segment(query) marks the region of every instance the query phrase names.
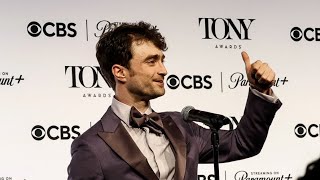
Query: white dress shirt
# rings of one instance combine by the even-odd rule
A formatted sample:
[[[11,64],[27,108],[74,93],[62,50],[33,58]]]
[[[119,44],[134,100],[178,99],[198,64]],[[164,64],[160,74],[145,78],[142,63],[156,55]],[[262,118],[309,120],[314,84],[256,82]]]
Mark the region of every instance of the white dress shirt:
[[[162,180],[169,180],[173,179],[175,170],[175,158],[168,139],[164,134],[158,136],[153,133],[149,133],[149,128],[145,127],[142,129],[138,128],[134,128],[130,126],[129,121],[131,107],[113,98],[112,102],[111,107],[114,113],[120,118],[123,125],[144,156],[146,157],[149,164],[152,169],[158,177]],[[150,105],[145,112],[139,112],[142,114],[150,114],[152,111]]]

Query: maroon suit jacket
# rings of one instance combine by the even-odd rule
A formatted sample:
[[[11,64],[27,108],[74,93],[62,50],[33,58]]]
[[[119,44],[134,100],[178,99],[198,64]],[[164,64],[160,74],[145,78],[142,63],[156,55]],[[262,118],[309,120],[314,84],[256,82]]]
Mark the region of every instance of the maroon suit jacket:
[[[71,148],[72,159],[68,168],[68,180],[141,180],[143,179],[152,180],[158,179],[155,173],[153,172],[146,159],[123,126],[120,120],[109,107],[107,111],[97,123],[80,136],[73,141]],[[237,160],[250,157],[259,153],[266,139],[269,128],[276,112],[281,107],[281,102],[274,103],[270,103],[256,96],[250,90],[243,117],[235,130],[219,130],[220,145],[219,158],[219,162],[224,162]],[[177,180],[197,180],[197,163],[202,163],[213,162],[213,156],[211,144],[211,131],[203,128],[194,123],[186,123],[182,118],[181,114],[177,112],[165,112],[160,114],[164,127],[165,133],[169,140],[173,149],[176,160],[174,178]]]

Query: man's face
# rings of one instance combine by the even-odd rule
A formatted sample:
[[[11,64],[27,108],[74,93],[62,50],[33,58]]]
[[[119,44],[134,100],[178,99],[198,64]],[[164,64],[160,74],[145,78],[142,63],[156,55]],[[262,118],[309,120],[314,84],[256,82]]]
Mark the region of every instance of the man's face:
[[[132,55],[132,59],[129,61],[130,65],[129,72],[129,76],[127,79],[126,86],[129,93],[134,96],[142,100],[148,100],[156,98],[160,96],[164,95],[165,91],[164,86],[164,77],[167,73],[166,69],[163,63],[165,57],[162,51],[155,46],[152,42],[148,41],[134,41],[131,49]]]

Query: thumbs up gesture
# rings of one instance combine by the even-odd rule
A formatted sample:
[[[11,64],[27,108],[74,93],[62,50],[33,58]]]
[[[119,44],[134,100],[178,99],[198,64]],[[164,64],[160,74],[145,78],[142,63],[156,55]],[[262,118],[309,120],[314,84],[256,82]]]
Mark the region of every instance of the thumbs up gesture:
[[[263,62],[259,60],[251,64],[250,59],[250,58],[246,52],[242,52],[241,54],[243,60],[245,64],[245,67],[248,80],[252,88],[256,89],[261,92],[270,95],[271,93],[271,87],[273,84],[275,80],[275,75],[274,71],[270,68],[268,64]]]

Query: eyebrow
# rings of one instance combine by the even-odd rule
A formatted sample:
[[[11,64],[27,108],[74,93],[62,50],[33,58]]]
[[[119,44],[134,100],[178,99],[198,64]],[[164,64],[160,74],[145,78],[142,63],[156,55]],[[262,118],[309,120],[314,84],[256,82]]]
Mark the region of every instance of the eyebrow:
[[[159,54],[156,54],[152,55],[148,55],[145,59],[145,60],[154,59],[160,59],[160,55]],[[163,53],[161,60],[165,59],[165,55]]]

